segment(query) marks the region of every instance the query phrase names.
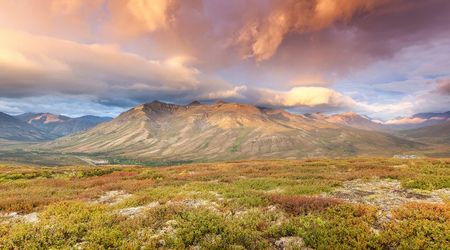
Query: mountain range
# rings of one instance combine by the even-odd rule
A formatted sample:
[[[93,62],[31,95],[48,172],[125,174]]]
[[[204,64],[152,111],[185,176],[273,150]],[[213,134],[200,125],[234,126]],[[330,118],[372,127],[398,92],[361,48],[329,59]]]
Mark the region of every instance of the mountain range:
[[[52,152],[93,154],[147,160],[202,160],[266,158],[294,158],[322,156],[369,155],[389,155],[420,151],[424,148],[435,144],[444,145],[445,151],[450,143],[449,131],[450,125],[449,118],[450,112],[442,113],[424,113],[406,118],[396,118],[397,122],[381,122],[359,114],[350,112],[326,116],[320,113],[306,114],[295,114],[279,109],[264,108],[246,104],[218,102],[213,104],[205,104],[195,101],[187,105],[178,105],[155,101],[134,107],[115,118],[88,116],[74,118],[46,113],[28,113],[16,116],[0,113],[0,138],[9,140],[28,141],[50,141],[36,146],[40,150],[48,150]]]
[[[196,102],[186,105],[169,104],[155,101],[150,103],[140,105],[125,112],[109,122],[101,124],[83,133],[67,136],[46,144],[45,148],[61,152],[80,153],[90,153],[119,156],[127,158],[150,159],[206,160],[225,159],[280,158],[316,156],[366,155],[400,153],[419,149],[424,144],[377,131],[359,129],[340,122],[346,119],[339,119],[335,115],[331,118],[318,114],[293,114],[283,110],[263,108],[245,104],[220,102],[213,104],[203,104]],[[364,117],[356,117],[351,121],[363,122]],[[345,114],[344,117],[357,116],[356,114]]]
[[[47,113],[26,113],[16,116],[12,116],[4,113],[0,113],[0,138],[4,139],[20,141],[37,141],[50,140],[67,135],[83,131],[93,127],[103,122],[113,120],[109,117],[85,116],[75,118]]]

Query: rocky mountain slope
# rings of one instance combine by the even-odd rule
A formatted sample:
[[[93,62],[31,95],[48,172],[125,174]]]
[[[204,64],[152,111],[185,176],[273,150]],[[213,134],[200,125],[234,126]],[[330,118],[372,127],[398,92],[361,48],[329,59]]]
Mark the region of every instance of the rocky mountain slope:
[[[181,105],[169,104],[156,101],[151,103],[140,105],[123,113],[112,121],[101,124],[85,132],[61,138],[53,142],[41,146],[45,148],[62,152],[96,153],[140,159],[173,159],[182,160],[270,158],[317,156],[326,155],[330,156],[376,154],[394,154],[416,149],[420,144],[383,133],[358,129],[330,122],[317,117],[292,114],[282,110],[260,108],[250,105],[234,103],[217,103],[209,105],[194,102],[188,105]]]

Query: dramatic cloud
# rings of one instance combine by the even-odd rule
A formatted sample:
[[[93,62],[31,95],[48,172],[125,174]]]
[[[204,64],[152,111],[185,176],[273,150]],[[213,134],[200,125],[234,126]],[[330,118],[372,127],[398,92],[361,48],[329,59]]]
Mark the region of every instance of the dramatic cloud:
[[[248,22],[240,32],[236,42],[246,47],[247,56],[255,57],[257,61],[266,60],[273,56],[287,34],[294,32],[301,33],[320,30],[328,27],[332,24],[338,21],[349,21],[354,15],[364,13],[386,2],[382,0],[375,1],[375,0],[360,1],[350,0],[343,1],[327,0],[310,1],[306,0],[291,0],[287,1],[277,1],[273,3],[272,11],[268,15],[254,21]]]
[[[295,87],[286,92],[267,89],[258,89],[254,91],[259,94],[258,95],[256,102],[262,105],[287,108],[300,107],[326,107],[330,109],[338,108],[339,109],[347,108],[348,109],[355,106],[356,102],[351,98],[331,89],[322,87]]]
[[[342,110],[352,110],[384,118],[390,118],[425,109],[442,111],[449,102],[449,72],[450,32],[447,26],[450,21],[450,2],[443,0],[233,0],[226,1],[218,0],[47,0],[38,1],[17,0],[0,0],[0,98],[30,98],[55,95],[89,97],[82,100],[94,103],[89,107],[129,107],[137,103],[154,99],[182,103],[197,99],[208,101],[221,99],[294,109],[308,109],[334,112]]]
[[[188,95],[192,92],[200,92],[210,89],[227,87],[217,81],[211,86],[202,81],[203,76],[197,69],[183,64],[187,59],[182,57],[172,58],[162,61],[149,60],[137,55],[121,51],[118,47],[111,45],[92,44],[88,45],[57,39],[32,35],[24,33],[0,30],[0,95],[4,97],[40,95],[46,95],[50,93],[75,94],[87,94],[96,95],[99,99],[106,98],[143,98],[147,95],[159,96],[182,95]]]

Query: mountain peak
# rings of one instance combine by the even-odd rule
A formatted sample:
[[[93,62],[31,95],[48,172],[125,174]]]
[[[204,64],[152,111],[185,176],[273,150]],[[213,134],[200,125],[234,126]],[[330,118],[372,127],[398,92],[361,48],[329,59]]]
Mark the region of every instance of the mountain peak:
[[[183,106],[181,106],[176,104],[172,104],[163,102],[156,100],[155,101],[143,105],[139,105],[138,108],[142,109],[146,112],[162,112],[167,111],[172,112],[178,109]]]
[[[193,101],[186,106],[197,106],[202,105],[199,101],[195,100],[196,101]]]

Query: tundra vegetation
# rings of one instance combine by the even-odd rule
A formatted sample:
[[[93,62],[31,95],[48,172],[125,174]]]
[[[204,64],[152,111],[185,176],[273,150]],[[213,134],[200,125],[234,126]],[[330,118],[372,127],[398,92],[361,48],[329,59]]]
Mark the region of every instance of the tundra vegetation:
[[[96,167],[77,166],[67,167],[42,167],[8,164],[0,165],[0,249],[182,249],[186,248],[199,249],[450,249],[450,159],[345,158],[341,159],[321,159],[246,161],[215,163],[194,163],[170,167],[149,167],[117,165]]]

